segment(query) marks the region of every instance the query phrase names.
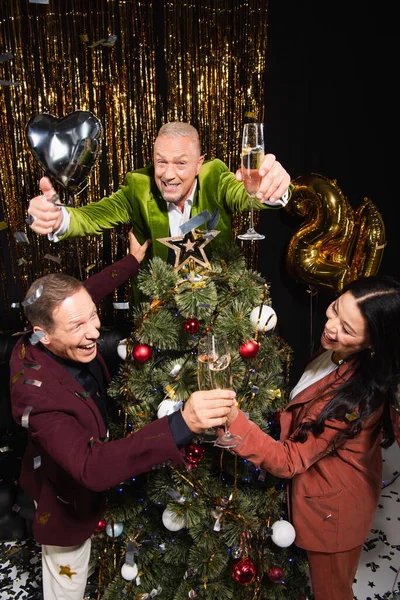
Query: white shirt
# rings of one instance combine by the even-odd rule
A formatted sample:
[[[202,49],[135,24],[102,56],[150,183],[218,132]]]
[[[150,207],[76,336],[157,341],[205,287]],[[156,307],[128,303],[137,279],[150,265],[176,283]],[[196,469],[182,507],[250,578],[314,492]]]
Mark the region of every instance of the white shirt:
[[[167,202],[167,206],[169,221],[170,236],[177,237],[183,235],[179,227],[190,218],[194,195],[197,185],[197,178],[194,187],[190,196],[186,199],[183,212],[172,202]],[[70,214],[64,207],[60,207],[63,213],[63,220],[59,228],[55,232],[51,233],[47,236],[50,241],[57,242],[62,235],[68,231],[70,223]],[[282,205],[283,207],[287,204],[289,195],[288,189],[280,199],[273,203],[267,201],[264,203],[271,206],[278,205]]]
[[[184,223],[190,218],[194,195],[197,185],[197,179],[193,188],[192,192],[185,202],[183,212],[174,204],[176,203],[166,201],[168,213],[169,221],[170,236],[177,237],[182,236],[182,233],[179,227]]]
[[[317,381],[321,379],[339,367],[332,361],[332,351],[325,351],[311,362],[307,365],[306,369],[298,382],[292,390],[289,397],[291,400],[299,393]]]

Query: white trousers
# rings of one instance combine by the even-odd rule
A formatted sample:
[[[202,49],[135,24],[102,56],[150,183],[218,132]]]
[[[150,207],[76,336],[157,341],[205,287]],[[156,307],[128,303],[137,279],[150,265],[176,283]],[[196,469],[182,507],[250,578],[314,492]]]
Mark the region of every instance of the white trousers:
[[[84,596],[87,581],[91,546],[91,540],[90,538],[80,545],[66,547],[50,545],[42,545],[42,569],[43,591],[43,600],[82,600]]]

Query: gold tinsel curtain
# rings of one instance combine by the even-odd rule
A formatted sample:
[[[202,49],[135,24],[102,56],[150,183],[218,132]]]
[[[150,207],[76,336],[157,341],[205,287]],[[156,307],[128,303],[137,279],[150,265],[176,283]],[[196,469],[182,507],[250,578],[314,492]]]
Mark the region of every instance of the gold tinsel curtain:
[[[188,120],[198,128],[206,158],[219,157],[235,171],[239,164],[241,130],[244,121],[251,117],[263,121],[265,57],[267,37],[267,0],[204,0],[200,2],[180,0],[95,0],[51,0],[46,4],[22,0],[2,0],[0,8],[0,329],[15,329],[23,323],[20,311],[10,305],[20,302],[28,286],[35,278],[48,272],[61,271],[83,278],[119,257],[125,252],[124,229],[82,239],[55,244],[31,232],[25,221],[29,198],[38,194],[38,180],[44,174],[31,155],[26,142],[25,129],[30,118],[40,113],[50,113],[60,118],[76,110],[90,110],[100,120],[103,128],[101,152],[83,193],[74,198],[74,205],[95,201],[115,190],[127,171],[152,161],[152,146],[158,128],[168,120]],[[245,228],[245,216],[237,216],[234,227]],[[257,248],[248,246],[246,252],[253,261]],[[126,299],[127,290],[119,290],[119,299]]]

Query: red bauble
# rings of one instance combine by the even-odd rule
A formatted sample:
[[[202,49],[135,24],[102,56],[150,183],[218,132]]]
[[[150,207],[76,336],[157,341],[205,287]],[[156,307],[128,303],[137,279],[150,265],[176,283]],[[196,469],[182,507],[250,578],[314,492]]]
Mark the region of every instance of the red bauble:
[[[251,583],[255,579],[256,575],[256,569],[254,563],[248,558],[243,558],[235,563],[232,568],[232,577],[235,581],[235,582],[243,585],[247,585]]]
[[[136,361],[140,363],[144,363],[150,360],[152,353],[152,349],[150,346],[143,344],[139,344],[133,348],[132,354]]]
[[[258,353],[259,349],[259,345],[256,341],[252,340],[250,340],[240,345],[239,352],[242,357],[248,359],[254,358]]]
[[[201,461],[204,456],[205,452],[205,449],[200,446],[196,444],[191,444],[186,447],[186,457],[188,461],[192,464],[197,464]]]
[[[282,568],[276,565],[273,565],[267,572],[267,576],[270,581],[274,583],[281,583],[284,577],[284,572]]]
[[[200,323],[196,318],[193,317],[185,319],[183,326],[185,331],[189,334],[195,334],[199,331],[200,327]]]
[[[105,530],[107,524],[105,520],[103,519],[101,519],[98,523],[96,529],[94,530],[98,533],[99,533]]]

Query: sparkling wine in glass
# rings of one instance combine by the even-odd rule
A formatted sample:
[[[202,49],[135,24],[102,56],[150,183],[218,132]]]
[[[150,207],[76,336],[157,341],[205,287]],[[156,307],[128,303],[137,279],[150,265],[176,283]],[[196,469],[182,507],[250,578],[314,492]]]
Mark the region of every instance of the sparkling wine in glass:
[[[212,389],[228,389],[232,388],[231,359],[231,355],[229,345],[227,341],[226,336],[222,335],[219,336],[210,334],[209,341],[209,361],[208,361],[210,376],[212,385]],[[237,445],[241,438],[237,436],[232,435],[225,424],[225,431],[223,435],[218,437],[215,442],[215,446],[222,448],[232,448]]]
[[[262,123],[246,123],[243,128],[241,162],[242,181],[250,199],[250,224],[248,230],[237,237],[242,240],[260,240],[265,238],[265,236],[257,232],[254,227],[254,212],[253,207],[254,199],[261,182],[261,177],[259,174],[259,170],[264,157],[264,132]]]
[[[213,389],[212,381],[211,380],[209,366],[210,344],[210,334],[207,334],[200,339],[198,344],[197,367],[198,389],[201,390],[208,390]],[[202,432],[202,433],[199,437],[203,442],[210,443],[215,443],[218,436],[217,432],[215,428],[208,428]]]

